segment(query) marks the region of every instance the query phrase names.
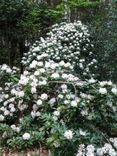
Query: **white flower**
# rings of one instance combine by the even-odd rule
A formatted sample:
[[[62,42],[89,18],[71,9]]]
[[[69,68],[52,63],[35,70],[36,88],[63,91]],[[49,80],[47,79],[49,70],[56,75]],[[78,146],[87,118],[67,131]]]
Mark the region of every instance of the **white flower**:
[[[112,156],[117,156],[117,153],[114,149],[110,149],[109,151],[109,155]]]
[[[73,132],[71,130],[67,130],[66,132],[65,130],[64,137],[67,138],[69,140],[71,140],[73,137]]]
[[[70,103],[69,100],[65,100],[64,103],[65,104],[69,104]]]
[[[12,113],[16,111],[16,110],[13,106],[10,110],[11,113],[12,111]]]
[[[73,100],[75,101],[71,101],[71,106],[73,107],[77,107],[77,101]]]
[[[40,56],[39,54],[37,57],[37,60],[41,60],[42,58],[41,54]]]
[[[100,88],[99,91],[99,93],[103,94],[107,94],[107,89],[105,88]]]
[[[32,94],[36,93],[36,88],[34,87],[31,88],[31,92]]]
[[[105,86],[107,83],[107,81],[102,81],[99,83],[101,87]]]
[[[97,154],[100,156],[103,156],[104,152],[102,148],[98,148],[97,150]]]
[[[33,111],[31,113],[32,118],[34,119],[36,117],[36,113],[37,112]]]
[[[45,69],[43,68],[41,68],[39,69],[40,73],[45,73]]]
[[[20,128],[18,127],[16,127],[16,131],[19,133],[20,132]]]
[[[0,115],[0,121],[3,121],[5,117],[2,115]]]
[[[34,74],[35,76],[39,76],[40,74],[40,72],[39,71],[35,71]]]
[[[53,98],[49,100],[49,102],[52,106],[56,101],[56,100],[57,99]]]
[[[79,135],[86,136],[86,132],[81,130],[81,128],[79,132],[81,134]]]
[[[4,113],[5,116],[9,115],[11,113],[7,110],[5,110]]]
[[[38,117],[42,115],[41,114],[38,110],[36,113],[37,118]]]
[[[7,73],[11,73],[13,71],[9,68],[7,68],[6,71]]]
[[[4,97],[7,99],[9,96],[7,93]]]
[[[38,62],[34,60],[35,61],[32,61],[31,65],[30,63],[30,68],[35,68]]]
[[[82,116],[87,116],[88,115],[88,111],[86,110],[82,110],[81,113]]]
[[[107,82],[110,87],[112,84],[112,83],[113,82],[109,81]]]
[[[54,111],[53,115],[54,114],[56,116],[60,116],[60,112],[58,111]]]
[[[42,105],[42,100],[40,98],[37,102],[37,105],[40,105],[38,106]]]
[[[12,96],[13,95],[17,95],[17,91],[13,88],[11,91]]]
[[[24,95],[24,91],[21,91],[17,92],[17,95],[20,97],[24,97],[25,93]]]
[[[26,77],[29,73],[28,71],[24,71],[23,73]]]
[[[23,137],[23,140],[29,140],[31,136],[30,135],[29,133],[24,133],[22,137]]]
[[[0,109],[1,111],[5,111],[6,110],[5,107],[2,106]]]
[[[66,62],[63,61],[59,62],[59,64],[60,66],[64,66],[66,64],[64,63]]]
[[[112,88],[111,90],[113,94],[117,95],[117,88]]]
[[[50,67],[51,69],[55,69],[57,64],[53,63],[52,63]]]
[[[96,82],[95,79],[91,78],[90,80],[89,78],[89,83],[95,83]]]
[[[89,156],[94,156],[94,146],[92,145],[88,145],[87,147],[87,151],[86,155]]]
[[[9,103],[9,108],[15,107],[13,106],[15,105],[11,103],[10,105]]]
[[[1,70],[6,70],[8,68],[6,64],[3,64]]]
[[[60,95],[59,93],[58,98],[62,99],[64,97],[61,93]]]
[[[64,65],[66,68],[71,66],[71,64],[69,62]]]
[[[69,78],[68,77],[68,75],[66,74],[62,74],[62,78],[65,79]]]
[[[25,77],[27,76],[21,75],[21,77],[19,81],[19,84],[24,85],[26,85],[28,83],[29,79],[30,78]]]
[[[58,120],[58,117],[56,116],[51,117],[56,121]]]
[[[45,63],[45,68],[49,68],[50,67],[50,63],[48,62]]]
[[[11,128],[14,130],[16,130],[16,125],[11,125]]]
[[[39,62],[36,64],[40,67],[43,66],[43,62]]]
[[[67,85],[66,84],[62,84],[64,85],[61,85],[62,90],[63,89],[67,89]]]
[[[45,80],[41,81],[39,81],[39,85],[47,85],[47,81]]]
[[[54,73],[50,76],[55,79],[60,77],[58,73]]]
[[[43,100],[47,100],[48,99],[48,95],[44,93],[40,95],[42,96],[40,98]]]

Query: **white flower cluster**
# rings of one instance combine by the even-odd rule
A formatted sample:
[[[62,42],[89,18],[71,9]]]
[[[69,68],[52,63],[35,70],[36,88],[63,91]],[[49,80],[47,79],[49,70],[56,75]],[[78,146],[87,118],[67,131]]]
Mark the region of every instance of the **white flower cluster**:
[[[106,155],[109,156],[117,156],[117,151],[115,151],[115,150],[112,146],[111,144],[107,143],[105,143],[104,147],[100,148],[97,149],[97,155],[100,156]]]
[[[86,148],[84,144],[80,144],[79,147],[78,152],[76,156],[95,156],[95,149],[93,145],[88,145]]]
[[[34,60],[31,64],[31,61],[35,59],[37,54],[45,53],[49,54],[50,58],[51,58],[57,62],[58,62],[62,60],[65,60],[61,62],[61,65],[66,66],[70,66],[70,64],[69,63],[65,64],[65,62],[69,62],[72,63],[73,67],[74,67],[76,72],[79,74],[80,71],[80,77],[82,74],[85,75],[90,72],[90,67],[92,68],[95,66],[96,62],[93,55],[94,55],[92,51],[93,45],[92,46],[90,39],[89,40],[90,36],[87,26],[84,25],[80,22],[82,21],[78,21],[74,23],[67,23],[55,24],[52,28],[52,29],[47,35],[48,37],[44,39],[45,38],[41,38],[39,43],[37,42],[33,45],[31,49],[23,58],[22,63],[25,65],[30,64],[30,68],[35,68],[37,64]],[[58,77],[60,76],[55,74],[54,77]],[[41,59],[39,55],[38,60],[40,60]],[[38,63],[41,65],[43,64]]]
[[[22,137],[23,137],[23,140],[29,140],[31,137],[32,136],[28,133],[24,133]]]
[[[64,137],[67,138],[69,140],[71,140],[73,137],[73,132],[71,130],[67,130],[66,132],[65,130]]]
[[[5,73],[10,74],[14,74],[18,72],[20,70],[16,67],[14,67],[11,69],[8,65],[4,64],[2,65],[0,65],[0,74]]]
[[[117,150],[116,152],[117,142],[117,138],[110,138],[110,142],[111,140],[112,145],[108,143],[105,143],[103,147],[99,148],[94,148],[94,146],[92,145],[85,146],[84,144],[80,144],[79,147],[78,151],[76,156],[85,156],[83,155],[88,156],[105,156],[103,155],[110,156],[117,156]]]
[[[57,63],[49,59],[49,58],[48,54],[44,53],[40,55],[37,55],[35,60],[33,60],[29,66],[28,65],[26,69],[24,72],[20,77],[17,83],[5,83],[5,85],[1,92],[1,96],[0,103],[1,101],[0,112],[0,121],[2,121],[9,116],[11,117],[17,113],[17,112],[26,110],[29,106],[27,100],[25,99],[30,98],[30,94],[32,97],[32,109],[30,113],[30,114],[33,119],[37,117],[41,116],[41,112],[39,111],[40,107],[43,108],[45,104],[49,104],[49,102],[51,107],[55,102],[59,101],[57,102],[63,101],[63,104],[68,104],[69,106],[76,107],[79,101],[75,94],[75,90],[74,89],[73,94],[68,86],[74,87],[73,86],[80,82],[80,79],[72,74],[71,73],[72,69],[72,65],[71,64],[67,62],[61,61]],[[46,87],[44,86],[52,87],[53,89],[51,93],[48,93],[47,89],[43,90],[42,88]],[[59,114],[56,109],[53,114],[53,119],[57,119],[59,115]],[[54,97],[49,97],[52,93],[53,92]]]
[[[33,126],[35,130],[42,131],[46,129],[45,136],[49,136],[46,140],[50,141],[52,137],[55,140],[53,144],[60,145],[59,135],[64,136],[64,140],[72,141],[76,140],[79,144],[80,137],[78,141],[77,139],[79,134],[82,138],[89,134],[90,132],[83,130],[84,128],[80,126],[92,120],[95,127],[95,120],[96,124],[100,121],[99,126],[102,122],[98,108],[99,106],[101,112],[110,119],[110,115],[117,113],[117,105],[116,100],[112,100],[117,98],[117,86],[110,81],[104,81],[100,82],[89,75],[87,79],[82,78],[82,74],[88,72],[90,65],[94,65],[95,59],[91,62],[86,56],[90,46],[89,34],[86,26],[84,26],[79,22],[77,23],[63,23],[59,26],[57,25],[53,26],[52,31],[48,35],[46,39],[41,38],[41,40],[38,47],[33,47],[31,51],[28,52],[27,56],[23,58],[22,63],[25,65],[23,74],[19,75],[17,68],[11,69],[6,65],[0,66],[0,73],[4,79],[4,76],[8,79],[8,82],[3,83],[0,88],[0,123],[7,124],[10,129],[14,133],[20,136],[23,141],[27,141],[34,137]],[[116,156],[116,152],[110,144],[105,144],[103,148],[94,149],[93,145],[86,146],[81,144],[78,151],[77,156],[93,156],[97,155],[104,156],[102,155]],[[77,74],[74,70],[76,63],[81,70],[82,68],[82,72]],[[116,149],[117,146],[117,139],[115,138],[110,140],[113,144]],[[75,123],[80,119],[79,125]],[[80,46],[85,44],[85,47]],[[63,132],[66,128],[67,130]],[[90,54],[90,58],[92,57]],[[79,131],[75,131],[79,129]],[[96,120],[100,119],[99,121]],[[67,124],[69,127],[68,129]]]
[[[84,144],[80,144],[79,147],[78,152],[76,156],[85,156],[83,155],[88,156],[117,156],[117,151],[113,148],[111,144],[107,143],[105,143],[105,145],[103,147],[99,148],[94,148],[94,146],[92,145],[85,146]]]
[[[99,87],[100,85],[99,92],[100,94],[104,95],[108,93],[108,89],[106,88],[109,88],[111,93],[115,95],[117,95],[117,86],[110,81],[103,81],[99,82]]]

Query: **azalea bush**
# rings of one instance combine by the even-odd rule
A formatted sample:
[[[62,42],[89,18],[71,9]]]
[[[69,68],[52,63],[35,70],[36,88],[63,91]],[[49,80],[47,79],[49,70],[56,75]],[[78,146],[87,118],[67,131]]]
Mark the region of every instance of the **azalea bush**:
[[[81,21],[77,21],[79,22],[71,23],[65,23],[65,22],[58,24],[53,25],[51,30],[46,36],[48,37],[42,38],[41,38],[39,42],[37,42],[32,46],[31,50],[27,53],[25,55],[22,60],[23,65],[27,65],[31,63],[37,56],[37,54],[41,54],[45,52],[49,54],[50,58],[56,62],[60,62],[62,60],[65,62],[71,62],[74,67],[75,73],[77,73],[79,77],[80,77],[83,79],[87,77],[89,78],[90,77],[95,73],[97,65],[96,56],[93,52],[94,50],[94,46],[92,43],[92,39],[91,37],[87,26],[81,23]]]
[[[88,71],[84,77],[82,72],[78,72],[76,69],[80,68],[80,59],[86,58],[81,49],[80,56],[76,59],[74,54],[68,60],[69,53],[64,52],[64,46],[61,46],[61,50],[59,51],[57,45],[62,44],[59,38],[60,29],[63,34],[69,29],[70,33],[73,31],[71,27],[75,28],[76,23],[71,23],[61,28],[61,24],[55,32],[55,35],[50,32],[51,36],[45,39],[41,38],[41,40],[35,48],[30,49],[27,56],[26,54],[22,61],[24,65],[24,72],[20,75],[17,68],[12,69],[6,65],[0,65],[0,76],[3,82],[0,89],[0,147],[4,150],[9,149],[18,151],[27,150],[31,148],[46,149],[50,155],[57,156],[55,155],[62,156],[103,156],[105,155],[110,156],[116,156],[117,140],[116,136],[117,122],[116,113],[117,115],[117,86],[110,81],[99,81],[89,72]],[[84,62],[85,66],[89,65],[93,58],[90,61],[90,53]],[[50,53],[50,49],[55,50],[54,55]],[[79,47],[80,42],[76,42],[76,47]],[[61,52],[60,59],[56,53]],[[87,68],[82,68],[83,72]],[[75,38],[71,41],[75,42]],[[66,47],[70,47],[67,43]],[[52,30],[55,29],[56,25]]]

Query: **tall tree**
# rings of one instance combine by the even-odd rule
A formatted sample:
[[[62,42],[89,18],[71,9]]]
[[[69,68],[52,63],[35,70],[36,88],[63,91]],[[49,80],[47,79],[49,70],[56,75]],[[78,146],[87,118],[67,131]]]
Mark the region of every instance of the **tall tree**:
[[[117,76],[116,72],[117,68],[116,63],[117,65],[117,0],[111,0],[113,1],[109,1],[108,6],[106,10],[107,14],[105,19],[104,17],[103,23],[102,23],[98,26],[96,31],[95,32],[96,36],[96,40],[97,52],[99,60],[99,71],[101,79],[105,79],[106,78],[111,79],[115,81],[117,81]]]

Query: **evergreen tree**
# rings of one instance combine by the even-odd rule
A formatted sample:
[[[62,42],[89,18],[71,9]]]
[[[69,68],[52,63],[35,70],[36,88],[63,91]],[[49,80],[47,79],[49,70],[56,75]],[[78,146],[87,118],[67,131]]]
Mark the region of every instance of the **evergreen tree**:
[[[112,0],[109,4],[107,8],[107,15],[105,19],[101,23],[101,25],[98,25],[96,32],[95,30],[96,42],[96,47],[98,56],[99,64],[99,77],[104,80],[106,78],[111,79],[115,81],[117,81],[117,76],[116,72],[117,68],[116,64],[117,62],[117,2],[116,0]]]

